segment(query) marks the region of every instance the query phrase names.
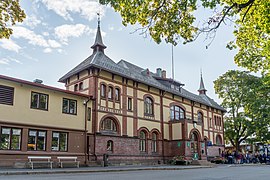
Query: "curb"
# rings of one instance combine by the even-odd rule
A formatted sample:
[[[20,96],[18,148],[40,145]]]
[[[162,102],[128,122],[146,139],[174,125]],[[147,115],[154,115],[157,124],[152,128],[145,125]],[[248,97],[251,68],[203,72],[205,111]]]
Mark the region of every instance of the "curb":
[[[212,168],[212,166],[196,166],[188,168],[178,167],[166,167],[158,168],[153,167],[147,168],[131,168],[113,169],[105,169],[93,170],[89,169],[85,170],[64,170],[46,171],[12,171],[0,172],[0,176],[7,175],[26,175],[45,174],[53,174],[78,173],[93,173],[112,172],[116,172],[135,171],[147,171],[152,170],[150,171],[159,170],[186,170],[195,169],[208,168]]]

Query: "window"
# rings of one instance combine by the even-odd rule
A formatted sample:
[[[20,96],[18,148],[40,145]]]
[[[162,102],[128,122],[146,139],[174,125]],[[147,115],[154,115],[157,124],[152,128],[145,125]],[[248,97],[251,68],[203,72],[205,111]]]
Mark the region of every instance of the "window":
[[[29,130],[28,139],[28,141],[27,150],[34,151],[45,151],[46,149],[46,131],[33,130]]]
[[[90,121],[91,121],[91,108],[88,107],[87,114],[87,120]]]
[[[14,93],[14,88],[0,85],[0,104],[11,105],[13,105]]]
[[[128,98],[128,110],[130,110],[131,112],[132,108],[132,99],[130,98]]]
[[[120,101],[120,89],[119,88],[115,88],[115,99],[116,101]]]
[[[74,86],[74,90],[75,92],[78,91],[78,84],[75,84]]]
[[[14,128],[2,127],[1,130],[0,147],[1,150],[20,150],[21,148],[21,129]]]
[[[101,97],[106,98],[106,87],[103,83],[101,86]]]
[[[83,82],[80,82],[79,85],[79,89],[80,91],[83,90]]]
[[[153,153],[157,152],[157,135],[158,134],[154,133],[152,135],[152,151]]]
[[[108,142],[107,140],[107,151],[108,151],[112,152],[113,150],[113,141],[109,140]]]
[[[140,142],[139,147],[140,151],[142,152],[146,152],[146,133],[144,131],[140,131],[139,137],[140,139],[139,144]]]
[[[209,126],[212,127],[212,119],[210,117],[209,122]]]
[[[44,110],[48,110],[48,95],[40,93],[32,92],[31,95],[31,108]]]
[[[217,135],[216,138],[216,145],[221,145],[222,144],[222,140],[220,135]]]
[[[101,129],[107,131],[115,131],[116,133],[117,130],[115,122],[111,119],[107,118],[108,119],[103,120],[102,124]]]
[[[200,112],[199,111],[197,117],[198,115],[198,122],[203,122],[203,114]]]
[[[145,106],[144,109],[145,114],[149,115],[153,115],[153,100],[151,98],[147,97],[146,99],[145,97],[144,106]]]
[[[111,99],[112,101],[113,93],[113,87],[109,87],[108,92],[108,99]]]
[[[185,117],[185,112],[181,107],[177,106],[171,106],[170,111],[170,119],[173,120],[177,120],[184,119]]]
[[[63,113],[72,114],[76,115],[77,113],[77,102],[78,101],[74,100],[63,98],[63,106],[62,111]]]
[[[52,151],[67,151],[68,133],[60,132],[53,132],[52,135]]]

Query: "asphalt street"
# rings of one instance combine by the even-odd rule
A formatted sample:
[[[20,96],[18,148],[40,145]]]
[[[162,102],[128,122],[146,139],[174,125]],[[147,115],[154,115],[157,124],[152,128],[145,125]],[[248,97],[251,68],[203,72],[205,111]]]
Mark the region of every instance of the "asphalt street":
[[[190,180],[237,180],[241,179],[246,180],[270,180],[270,166],[264,165],[236,166],[220,165],[220,166],[212,168],[189,169],[177,170],[146,170],[130,171],[108,172],[81,173],[65,174],[42,174],[20,175],[1,175],[0,179],[17,180],[34,180],[38,179],[47,180],[71,180],[75,179],[84,180],[121,180],[144,180],[142,179],[151,180],[177,180],[181,179]]]

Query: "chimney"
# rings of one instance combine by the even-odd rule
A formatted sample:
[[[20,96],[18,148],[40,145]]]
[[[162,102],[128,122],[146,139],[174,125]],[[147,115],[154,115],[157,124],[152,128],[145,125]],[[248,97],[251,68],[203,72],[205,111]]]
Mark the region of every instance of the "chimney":
[[[42,84],[43,82],[43,81],[39,79],[35,79],[33,82],[38,84]]]
[[[162,70],[162,78],[164,78],[165,80],[166,76],[166,70]]]
[[[161,68],[157,68],[156,71],[157,76],[160,77],[162,76],[162,69]]]

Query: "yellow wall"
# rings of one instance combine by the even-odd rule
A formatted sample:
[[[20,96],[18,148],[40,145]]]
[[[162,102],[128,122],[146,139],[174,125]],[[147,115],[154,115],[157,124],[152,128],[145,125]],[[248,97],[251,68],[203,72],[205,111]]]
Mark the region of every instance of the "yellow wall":
[[[173,135],[172,139],[175,140],[182,139],[182,128],[181,130],[182,127],[180,123],[175,123],[177,124],[172,124],[172,133],[173,131],[172,137]]]
[[[138,129],[142,127],[145,127],[150,131],[155,128],[156,130],[157,128],[160,132],[160,123],[155,122],[151,121],[148,121],[139,119],[138,122]]]
[[[133,136],[133,118],[127,118],[127,135],[129,136]]]
[[[1,79],[0,84],[7,86],[14,87],[14,102],[13,106],[0,104],[0,121],[22,124],[27,124],[35,126],[44,126],[48,127],[73,129],[84,130],[85,112],[83,101],[88,98],[69,94],[58,91],[37,87],[24,84],[20,84],[12,81],[6,81]],[[35,92],[47,94],[49,95],[48,106],[48,111],[44,110],[34,109],[30,108],[31,104],[31,91]],[[77,100],[77,115],[74,115],[62,113],[62,104],[63,98]],[[91,107],[92,103],[90,101],[87,106]],[[91,125],[88,126],[91,128]]]

